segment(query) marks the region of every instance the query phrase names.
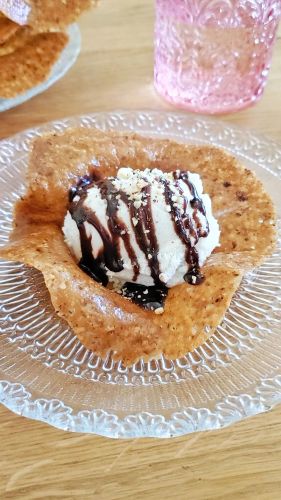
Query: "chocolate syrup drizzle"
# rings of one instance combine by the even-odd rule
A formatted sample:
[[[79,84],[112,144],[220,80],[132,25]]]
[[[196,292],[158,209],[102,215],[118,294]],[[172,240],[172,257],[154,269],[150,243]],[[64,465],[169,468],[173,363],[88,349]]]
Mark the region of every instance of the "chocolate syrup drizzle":
[[[122,295],[127,297],[144,308],[154,310],[163,306],[168,290],[159,277],[161,272],[158,258],[159,248],[154,222],[152,217],[151,194],[151,188],[148,184],[142,190],[142,199],[146,202],[137,209],[125,192],[117,190],[110,178],[100,178],[96,172],[79,179],[78,183],[69,190],[69,211],[79,230],[81,243],[82,256],[79,265],[88,275],[106,287],[108,283],[106,269],[117,273],[124,269],[120,249],[120,241],[122,240],[131,261],[133,272],[133,283],[125,283],[121,291]],[[174,194],[167,180],[161,180],[164,190],[165,201],[170,208],[170,213],[176,233],[186,247],[186,261],[188,265],[188,271],[183,278],[192,286],[201,283],[204,279],[200,272],[199,265],[199,257],[195,245],[201,237],[206,237],[209,232],[209,225],[204,231],[197,212],[206,216],[204,205],[198,196],[195,187],[189,179],[187,172],[177,170],[173,175],[178,192],[183,196],[184,204],[184,215],[172,200]],[[118,205],[120,199],[126,204],[129,210],[137,243],[146,257],[155,286],[146,287],[135,283],[140,273],[140,269],[137,256],[131,244],[127,228],[118,215]],[[106,214],[108,218],[108,230],[101,223],[93,211],[83,205],[88,189],[94,186],[98,188],[107,205]],[[94,226],[103,241],[103,248],[95,258],[92,253],[91,237],[86,236],[85,222]],[[193,210],[192,218],[187,213],[187,201],[178,181],[186,183],[193,197],[190,203]],[[137,221],[136,226],[132,221]]]

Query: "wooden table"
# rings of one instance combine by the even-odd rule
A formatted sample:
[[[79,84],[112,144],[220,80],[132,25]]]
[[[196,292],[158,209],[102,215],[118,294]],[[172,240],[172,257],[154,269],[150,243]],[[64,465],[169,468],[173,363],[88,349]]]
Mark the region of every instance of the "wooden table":
[[[7,499],[112,499],[159,499],[163,498],[194,499],[242,499],[269,500],[281,498],[281,406],[269,413],[255,417],[220,431],[200,433],[169,440],[146,439],[117,441],[94,436],[65,433],[43,424],[19,417],[0,407],[0,499]],[[0,116],[0,138],[6,137],[28,127],[64,116],[109,109],[132,108],[171,109],[154,93],[152,81],[153,0],[103,0],[98,10],[84,16],[80,21],[83,41],[82,52],[78,61],[65,78],[42,95],[23,105]],[[281,40],[279,36],[269,81],[264,97],[257,107],[223,118],[246,127],[253,128],[276,139],[281,140],[281,57]]]

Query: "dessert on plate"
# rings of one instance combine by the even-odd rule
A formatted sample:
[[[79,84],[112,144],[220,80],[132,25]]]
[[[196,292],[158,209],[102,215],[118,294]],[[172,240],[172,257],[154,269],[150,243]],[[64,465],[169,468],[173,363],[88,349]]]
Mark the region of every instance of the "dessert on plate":
[[[96,4],[96,1],[88,0],[72,0],[67,2],[63,0],[10,0],[0,0],[0,99],[6,99],[13,98],[23,93],[47,80],[55,64],[69,41],[69,37],[66,28],[79,17],[82,12]]]
[[[61,32],[33,34],[27,35],[23,31],[22,27],[22,31],[13,36],[11,41],[8,40],[4,45],[0,45],[0,72],[1,76],[0,83],[0,98],[12,98],[23,93],[46,80],[49,76],[50,72],[68,41],[68,34]]]
[[[0,257],[23,262],[38,269],[42,272],[53,305],[58,314],[67,322],[84,345],[101,356],[112,350],[113,357],[129,365],[141,358],[146,360],[163,354],[169,358],[175,358],[195,349],[211,336],[222,319],[245,272],[260,264],[265,257],[271,253],[275,243],[275,213],[271,200],[254,174],[226,152],[215,147],[180,144],[170,140],[150,138],[128,133],[104,132],[95,129],[80,128],[45,135],[34,141],[30,157],[26,193],[16,204],[13,230],[9,244],[0,250]]]

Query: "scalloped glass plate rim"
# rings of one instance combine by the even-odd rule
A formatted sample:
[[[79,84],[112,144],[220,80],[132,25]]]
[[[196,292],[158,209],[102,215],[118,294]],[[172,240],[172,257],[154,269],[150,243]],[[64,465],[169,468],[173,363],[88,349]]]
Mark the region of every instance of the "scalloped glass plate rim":
[[[213,406],[209,404],[201,407],[186,407],[172,413],[165,411],[161,413],[141,412],[133,414],[118,415],[99,408],[92,410],[75,412],[73,408],[58,399],[36,398],[20,383],[9,380],[0,380],[0,401],[8,408],[18,414],[37,420],[43,421],[64,430],[93,433],[114,438],[147,437],[172,437],[199,431],[217,429],[256,414],[267,411],[281,401],[281,367],[279,371],[274,377],[260,379],[259,384],[254,387],[249,387],[247,391],[224,397],[220,403]],[[131,120],[131,129],[151,135],[173,136],[191,142],[208,142],[208,130],[213,128],[216,139],[211,142],[216,145],[237,153],[241,156],[257,163],[257,159],[253,159],[253,149],[258,143],[273,151],[273,162],[277,165],[277,158],[281,157],[281,147],[272,140],[218,120],[181,113],[149,111],[113,111],[97,113],[54,121],[36,128],[27,130],[8,139],[13,142],[19,141],[36,130],[41,133],[61,126],[62,122],[71,126],[79,119],[85,126],[89,126],[88,120],[99,119],[101,123],[112,118],[112,123],[109,128],[114,128],[115,119]],[[144,116],[146,120],[157,119],[159,123],[158,130],[142,130],[140,125],[136,126],[137,120],[142,121]],[[265,156],[262,167],[280,179],[281,171],[268,167],[271,162]],[[239,142],[231,144],[231,134],[235,139],[236,135],[243,137],[244,143],[244,150],[239,151]],[[180,123],[184,127],[179,134],[175,130],[169,134],[169,123],[173,125]],[[6,141],[2,140],[0,144],[0,152]]]

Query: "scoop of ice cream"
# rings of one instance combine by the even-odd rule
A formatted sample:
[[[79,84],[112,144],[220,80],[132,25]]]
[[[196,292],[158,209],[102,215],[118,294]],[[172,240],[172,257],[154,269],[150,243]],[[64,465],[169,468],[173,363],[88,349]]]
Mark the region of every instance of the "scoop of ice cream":
[[[65,218],[63,229],[65,240],[81,267],[99,281],[106,285],[108,281],[118,280],[149,286],[164,286],[171,287],[187,281],[193,285],[201,281],[200,268],[219,242],[220,233],[218,223],[212,214],[211,201],[208,194],[204,194],[201,180],[198,174],[178,170],[168,173],[156,169],[134,170],[130,168],[120,168],[116,177],[98,179],[84,177],[73,191],[72,200]]]

